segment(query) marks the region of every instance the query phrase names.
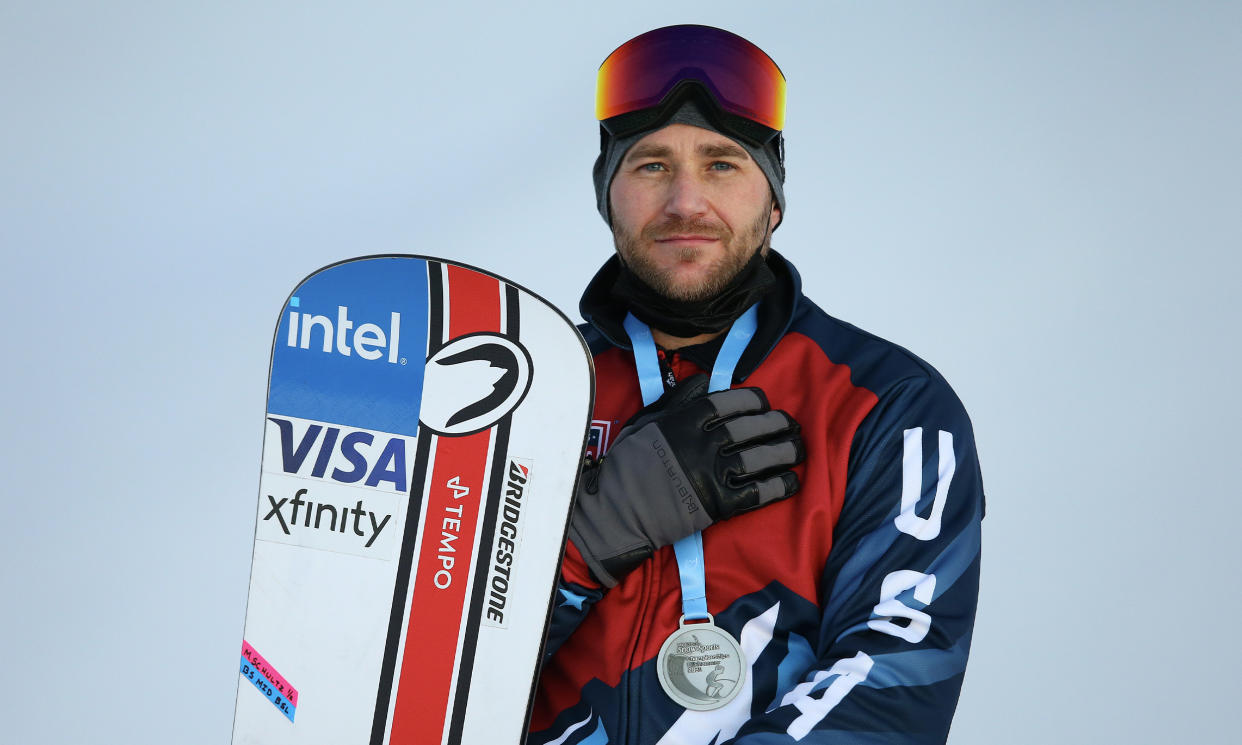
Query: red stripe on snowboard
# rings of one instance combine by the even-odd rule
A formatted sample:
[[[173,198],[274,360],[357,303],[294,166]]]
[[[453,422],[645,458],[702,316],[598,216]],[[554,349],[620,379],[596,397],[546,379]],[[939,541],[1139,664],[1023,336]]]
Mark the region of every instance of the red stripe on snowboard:
[[[501,292],[500,283],[494,278],[458,266],[446,265],[449,284],[450,321],[449,339],[475,332],[488,331],[500,333],[500,306]]]
[[[390,738],[392,745],[441,743],[447,728],[458,648],[458,639],[465,621],[469,574],[474,560],[474,542],[478,526],[491,429],[462,437],[437,437],[434,464],[427,495],[426,525],[415,580]],[[457,266],[445,265],[448,280],[449,340],[470,333],[500,330],[500,287],[496,279]]]

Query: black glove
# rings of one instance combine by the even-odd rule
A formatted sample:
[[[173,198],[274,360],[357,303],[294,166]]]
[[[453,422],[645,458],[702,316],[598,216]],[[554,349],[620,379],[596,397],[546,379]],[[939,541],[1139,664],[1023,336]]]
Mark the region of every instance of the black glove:
[[[701,374],[688,378],[625,424],[603,461],[587,464],[580,481],[569,533],[596,580],[608,587],[615,586],[620,578],[651,556],[655,550],[734,515],[793,495],[800,486],[791,468],[805,458],[798,423],[784,411],[772,411],[761,389],[751,387],[707,393],[709,378]]]

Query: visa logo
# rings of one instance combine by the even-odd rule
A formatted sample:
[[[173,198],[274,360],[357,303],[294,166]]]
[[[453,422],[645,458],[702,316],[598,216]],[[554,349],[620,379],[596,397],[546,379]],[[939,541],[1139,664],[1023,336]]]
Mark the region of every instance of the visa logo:
[[[317,345],[326,353],[336,352],[344,356],[349,356],[353,353],[366,360],[377,360],[384,356],[383,350],[387,346],[387,362],[397,364],[399,360],[400,313],[394,312],[390,313],[390,321],[387,331],[374,323],[364,323],[354,329],[354,322],[348,318],[349,307],[339,305],[335,323],[327,316],[291,311],[289,315],[289,327],[286,346],[310,350],[318,328],[320,339]],[[295,307],[299,304],[296,297],[291,299],[290,305]]]
[[[361,430],[345,430],[344,436],[340,427],[311,424],[300,432],[295,432],[295,422],[269,415],[268,420],[275,424],[279,430],[282,471],[291,474],[329,479],[344,484],[362,484],[404,493],[408,491],[408,473],[406,467],[406,439],[399,437],[377,438],[373,433]]]

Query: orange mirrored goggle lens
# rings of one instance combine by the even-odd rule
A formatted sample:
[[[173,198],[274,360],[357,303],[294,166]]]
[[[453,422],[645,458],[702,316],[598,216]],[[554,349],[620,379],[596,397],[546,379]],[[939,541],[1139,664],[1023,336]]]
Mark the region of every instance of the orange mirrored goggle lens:
[[[760,49],[746,40],[727,31],[707,26],[683,25],[656,29],[634,38],[615,50],[599,68],[595,116],[600,121],[657,106],[677,84],[689,80],[699,81],[724,110],[778,131],[784,128],[786,87],[785,78],[775,63]]]

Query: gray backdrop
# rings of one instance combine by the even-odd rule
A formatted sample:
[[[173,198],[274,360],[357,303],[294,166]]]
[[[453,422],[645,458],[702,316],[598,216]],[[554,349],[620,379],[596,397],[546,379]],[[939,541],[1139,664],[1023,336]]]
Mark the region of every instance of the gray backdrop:
[[[520,4],[237,2],[195,3],[8,0],[0,5],[0,207],[3,439],[0,697],[6,742],[222,743],[229,739],[251,550],[269,347],[283,298],[306,273],[343,257],[383,252],[425,252],[492,268],[576,314],[578,292],[612,245],[594,209],[589,170],[598,142],[592,111],[595,68],[611,49],[636,33],[673,22],[709,22],[747,35],[776,58],[789,79],[787,216],[774,244],[799,265],[808,293],[831,313],[913,349],[945,373],[973,415],[988,495],[981,601],[972,657],[951,743],[1229,742],[1236,738],[1239,597],[1235,465],[1241,407],[1237,384],[1242,185],[1242,5],[1235,2],[668,2]]]

